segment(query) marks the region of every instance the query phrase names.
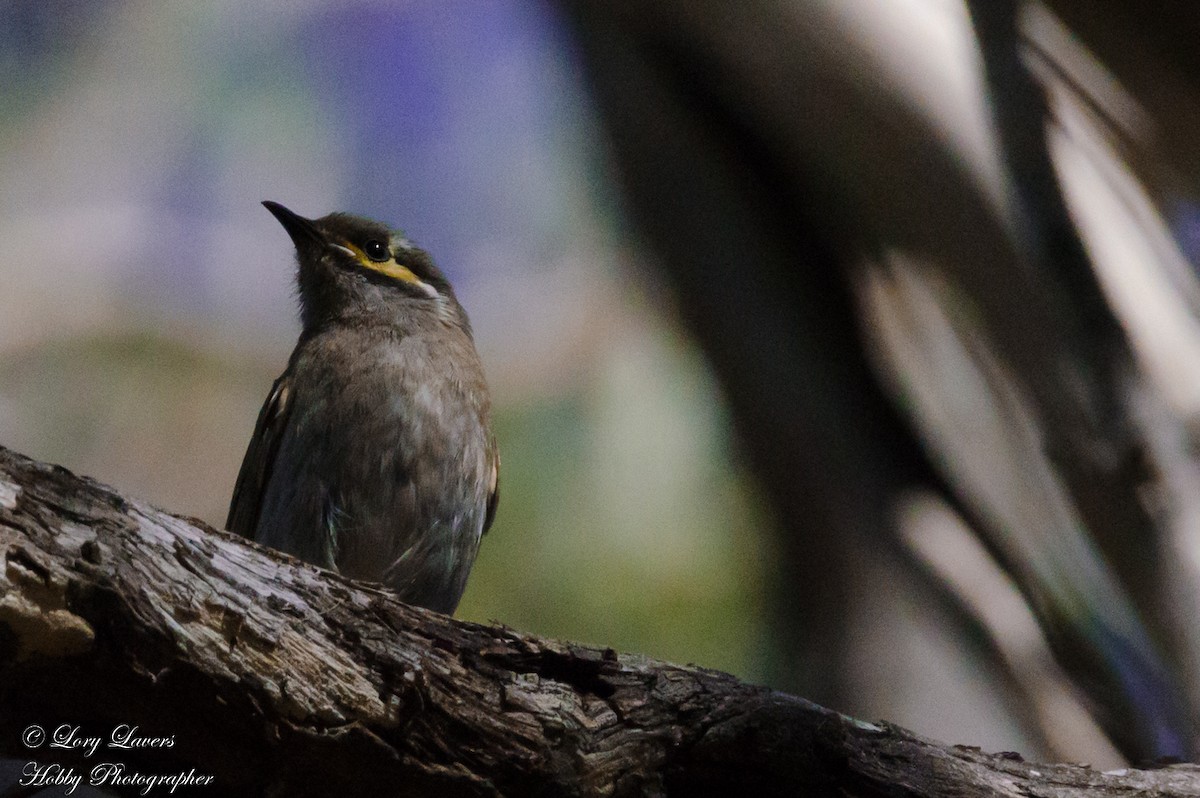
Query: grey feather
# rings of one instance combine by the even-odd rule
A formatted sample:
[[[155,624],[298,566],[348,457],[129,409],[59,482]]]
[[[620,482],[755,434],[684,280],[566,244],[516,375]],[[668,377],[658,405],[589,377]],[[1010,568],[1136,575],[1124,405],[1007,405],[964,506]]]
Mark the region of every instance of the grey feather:
[[[464,315],[447,283],[430,263],[423,266],[422,279],[437,280],[437,292],[420,294],[361,273],[324,255],[310,263],[298,240],[302,295],[306,325],[285,373],[276,382],[262,410],[235,488],[228,523],[232,531],[351,577],[385,583],[407,602],[450,613],[457,607],[483,534],[495,511],[498,462],[482,368]]]

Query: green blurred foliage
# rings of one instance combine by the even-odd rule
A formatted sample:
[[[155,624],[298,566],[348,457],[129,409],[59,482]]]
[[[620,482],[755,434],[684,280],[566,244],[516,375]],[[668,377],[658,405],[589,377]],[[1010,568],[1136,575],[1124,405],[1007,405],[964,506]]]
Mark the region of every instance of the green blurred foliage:
[[[527,631],[727,670],[749,678],[761,678],[767,650],[763,602],[762,511],[741,465],[735,460],[719,395],[697,352],[682,337],[645,322],[618,330],[586,382],[561,395],[500,401],[496,409],[496,428],[503,452],[502,499],[496,523],[484,543],[459,615],[468,619],[499,622]],[[221,525],[237,468],[263,397],[281,365],[220,356],[145,332],[56,340],[0,357],[0,439],[5,445],[92,476],[168,509]]]

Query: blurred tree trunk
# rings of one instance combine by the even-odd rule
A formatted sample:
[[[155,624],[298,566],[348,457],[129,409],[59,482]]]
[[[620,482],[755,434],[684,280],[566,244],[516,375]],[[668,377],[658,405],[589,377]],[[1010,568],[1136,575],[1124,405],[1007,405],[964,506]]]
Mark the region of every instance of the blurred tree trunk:
[[[727,4],[668,0],[646,3],[563,0],[581,48],[634,224],[656,254],[655,265],[677,294],[681,314],[709,356],[729,398],[738,432],[778,514],[783,562],[776,591],[779,657],[772,682],[853,711],[847,635],[857,564],[883,548],[920,571],[906,544],[898,507],[915,490],[933,491],[958,512],[1014,583],[1106,733],[1130,759],[1191,755],[1195,742],[1194,711],[1182,679],[1193,628],[1170,602],[1190,592],[1171,589],[1170,517],[1146,497],[1169,495],[1170,467],[1158,459],[1150,440],[1178,419],[1146,419],[1150,393],[1067,210],[1046,142],[1047,103],[1022,57],[1016,2],[968,3],[986,86],[992,152],[972,163],[939,120],[902,92],[836,20],[830,4],[811,2]],[[971,589],[930,583],[933,592]]]

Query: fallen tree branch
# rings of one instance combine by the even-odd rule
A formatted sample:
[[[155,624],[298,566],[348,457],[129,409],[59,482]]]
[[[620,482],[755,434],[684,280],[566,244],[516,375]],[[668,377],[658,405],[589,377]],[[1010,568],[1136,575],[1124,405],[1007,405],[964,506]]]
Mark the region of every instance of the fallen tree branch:
[[[0,448],[0,752],[58,772],[113,779],[103,785],[137,793],[151,778],[190,773],[197,793],[241,795],[533,795],[744,794],[821,795],[1116,795],[1200,796],[1200,772],[1192,766],[1103,774],[1082,766],[1028,764],[1016,756],[934,744],[894,726],[855,721],[809,702],[721,674],[460,621],[401,604],[384,591],[349,581],[184,518],[169,515],[60,468],[40,464]],[[150,787],[165,795],[170,781]]]

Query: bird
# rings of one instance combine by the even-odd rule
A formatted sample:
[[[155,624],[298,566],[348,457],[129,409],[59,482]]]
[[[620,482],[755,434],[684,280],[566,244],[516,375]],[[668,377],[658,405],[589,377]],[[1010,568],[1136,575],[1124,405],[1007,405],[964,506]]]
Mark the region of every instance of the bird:
[[[235,484],[226,525],[229,531],[351,578],[382,583],[409,604],[452,615],[456,611],[481,542],[495,515],[499,494],[499,453],[491,422],[490,396],[468,318],[449,282],[430,257],[402,233],[376,221],[340,212],[310,220],[273,201],[264,204],[290,236],[296,251],[301,333],[284,372],[274,383],[261,410]]]

